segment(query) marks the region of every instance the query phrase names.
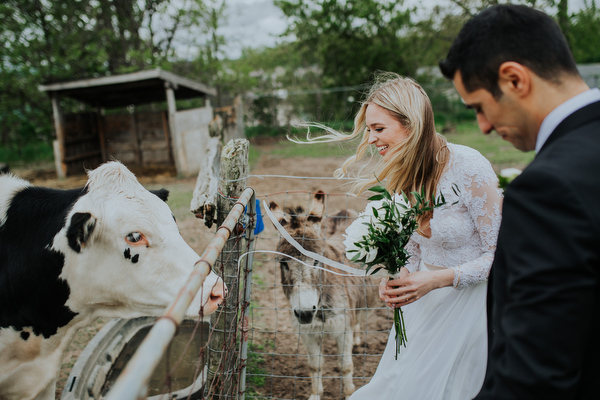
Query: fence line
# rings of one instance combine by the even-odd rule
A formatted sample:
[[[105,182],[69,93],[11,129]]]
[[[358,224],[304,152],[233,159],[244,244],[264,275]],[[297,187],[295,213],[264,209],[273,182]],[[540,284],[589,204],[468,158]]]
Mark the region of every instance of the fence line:
[[[249,383],[246,398],[276,400],[307,399],[311,393],[310,355],[301,339],[301,327],[293,323],[294,316],[293,309],[284,295],[286,285],[283,281],[279,262],[281,257],[271,255],[281,237],[269,221],[265,219],[265,230],[255,238],[252,289],[252,308],[249,337],[249,367],[246,379]],[[325,210],[323,214],[323,226],[337,218],[343,226],[352,222],[351,216],[340,220],[336,213],[337,209],[352,209],[358,212],[364,208],[366,198],[340,193],[330,192],[327,187],[315,188],[310,177],[297,177],[290,183],[285,183],[274,178],[274,185],[266,184],[267,188],[279,189],[278,185],[287,185],[299,190],[283,191],[266,194],[257,191],[257,198],[268,202],[273,201],[288,209],[285,214],[306,217],[314,194],[320,189],[325,190]],[[381,303],[377,302],[361,320],[361,329],[353,332],[363,340],[361,344],[355,343],[352,350],[354,369],[353,380],[357,388],[368,382],[373,374],[385,347],[391,326],[389,310]],[[322,380],[325,391],[323,397],[332,398],[344,397],[342,371],[335,365],[343,358],[334,351],[336,344],[328,335],[341,332],[321,331],[313,334],[323,346],[321,355]],[[353,285],[346,281],[335,287],[321,283],[320,288],[323,292],[330,289],[343,290]],[[325,247],[325,243],[334,241],[341,245],[341,240],[327,237],[319,241],[319,246]],[[306,244],[308,239],[299,237],[298,242]],[[364,290],[376,290],[376,287],[365,286]],[[353,313],[362,309],[344,309]],[[330,312],[343,311],[338,308],[332,308]],[[297,206],[302,206],[304,211],[297,212]]]
[[[168,345],[173,338],[179,325],[183,319],[185,311],[189,306],[207,276],[230,235],[235,229],[247,205],[254,202],[254,189],[247,188],[242,194],[202,255],[197,267],[190,276],[176,298],[168,308],[164,315],[159,318],[139,347],[107,396],[106,400],[132,400],[145,397],[147,389],[146,383],[159,362]]]

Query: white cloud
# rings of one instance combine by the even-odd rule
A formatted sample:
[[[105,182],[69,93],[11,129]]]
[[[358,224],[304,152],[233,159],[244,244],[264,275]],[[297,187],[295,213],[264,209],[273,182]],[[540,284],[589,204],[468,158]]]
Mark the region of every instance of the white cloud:
[[[225,38],[228,58],[236,58],[240,56],[242,48],[249,47],[254,48],[264,46],[272,47],[281,41],[279,35],[283,33],[287,27],[287,21],[282,11],[274,4],[272,0],[232,0],[228,2],[226,13],[226,19],[219,31]]]

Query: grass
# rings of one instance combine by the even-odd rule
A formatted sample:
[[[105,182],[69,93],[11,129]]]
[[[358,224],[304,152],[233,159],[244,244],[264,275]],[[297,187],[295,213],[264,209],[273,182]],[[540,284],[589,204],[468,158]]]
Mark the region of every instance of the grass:
[[[187,218],[196,218],[190,211],[190,204],[193,192],[190,188],[179,185],[161,185],[161,187],[165,186],[164,187],[169,190],[169,197],[167,203],[172,211],[177,221],[180,221]]]
[[[320,158],[336,156],[347,156],[351,155],[355,148],[355,145],[351,146],[347,143],[324,143],[302,144],[296,144],[285,139],[277,143],[277,147],[270,152],[270,155],[283,158],[294,157],[299,157]]]
[[[51,143],[39,142],[37,143],[30,143],[19,147],[13,146],[8,147],[4,146],[0,146],[0,161],[12,165],[22,165],[36,163],[45,163],[53,161],[53,151]]]
[[[275,342],[268,339],[262,344],[251,342],[248,345],[247,377],[246,397],[251,399],[261,397],[260,388],[264,387],[266,383],[266,375],[269,375],[267,370],[262,366],[265,366],[267,360],[265,359],[264,355],[267,349],[270,351],[275,351]]]
[[[247,372],[246,389],[246,397],[250,399],[261,397],[259,390],[265,385],[267,372],[263,366],[267,362],[262,354],[265,350],[265,346],[253,343],[249,343],[248,348]]]
[[[533,160],[535,153],[531,152],[524,153],[514,148],[510,142],[504,141],[501,137],[494,133],[489,135],[485,135],[480,131],[475,122],[469,122],[458,125],[455,132],[446,134],[447,140],[452,143],[465,145],[473,148],[477,150],[491,162],[497,172],[504,168],[511,167],[522,169],[526,166]]]

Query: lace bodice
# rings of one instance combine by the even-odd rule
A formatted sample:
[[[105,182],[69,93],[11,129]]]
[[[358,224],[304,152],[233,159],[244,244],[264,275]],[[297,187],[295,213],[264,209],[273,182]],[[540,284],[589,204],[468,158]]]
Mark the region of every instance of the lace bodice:
[[[418,271],[421,262],[440,267],[452,268],[455,270],[453,287],[460,289],[487,280],[495,252],[497,237],[501,219],[501,192],[498,188],[498,179],[488,160],[475,150],[464,146],[449,143],[450,155],[449,165],[440,180],[438,187],[438,195],[442,192],[446,200],[446,205],[436,209],[430,222],[431,230],[431,239],[415,233],[412,237],[407,248],[411,254],[407,267],[411,272]],[[453,189],[454,185],[458,189],[456,194]]]

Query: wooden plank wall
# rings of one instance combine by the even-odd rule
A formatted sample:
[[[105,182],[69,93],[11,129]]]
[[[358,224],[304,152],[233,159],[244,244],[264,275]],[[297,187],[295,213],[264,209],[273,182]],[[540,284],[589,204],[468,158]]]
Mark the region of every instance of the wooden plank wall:
[[[165,131],[169,125],[164,121],[167,117],[165,112],[151,113],[110,115],[104,116],[105,133],[107,148],[107,155],[109,159],[113,158],[119,160],[127,165],[143,166],[152,165],[173,165],[169,143],[169,136]]]
[[[65,134],[65,162],[67,166],[67,175],[71,175],[84,173],[85,169],[93,169],[105,161],[115,159],[128,166],[174,165],[172,157],[168,128],[167,113],[159,111],[154,113],[117,114],[101,116],[95,112],[88,112],[66,115],[64,128]]]
[[[102,162],[97,115],[95,112],[85,112],[87,113],[69,114],[64,116],[64,146],[65,152],[64,157],[64,161],[67,167],[66,175],[71,175],[84,173],[86,169],[90,169],[94,168]]]

